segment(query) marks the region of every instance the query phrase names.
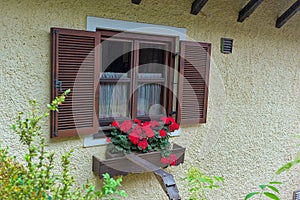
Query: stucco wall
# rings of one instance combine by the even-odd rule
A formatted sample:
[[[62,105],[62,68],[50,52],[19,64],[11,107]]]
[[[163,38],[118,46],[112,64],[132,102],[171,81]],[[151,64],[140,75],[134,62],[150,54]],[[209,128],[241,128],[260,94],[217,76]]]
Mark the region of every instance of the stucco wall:
[[[202,11],[196,16],[189,14],[192,0],[143,0],[140,6],[132,4],[130,0],[64,1],[23,1],[1,0],[0,5],[0,92],[0,136],[2,145],[8,145],[16,154],[24,150],[19,144],[16,136],[8,128],[17,112],[25,108],[29,99],[36,98],[43,106],[50,101],[50,27],[60,27],[78,29],[86,29],[86,16],[91,16],[180,27],[186,28],[189,39],[212,43],[212,58],[209,91],[208,119],[206,124],[183,128],[180,138],[174,138],[173,140],[186,147],[186,161],[182,166],[169,168],[168,171],[175,175],[183,199],[187,199],[187,190],[180,180],[191,165],[201,166],[204,173],[224,176],[226,180],[222,189],[210,193],[210,199],[242,199],[246,193],[253,191],[258,184],[269,181],[276,169],[295,155],[297,142],[292,136],[299,133],[300,127],[300,24],[299,13],[280,29],[275,28],[276,19],[293,1],[265,0],[251,16],[242,23],[236,22],[239,11],[246,1],[233,1],[225,0],[209,1]],[[49,122],[46,122],[44,127],[50,148],[56,151],[58,155],[69,149],[74,149],[72,170],[79,183],[83,183],[86,179],[95,179],[91,170],[91,155],[96,154],[102,158],[105,147],[84,148],[81,139],[53,141],[49,139]],[[153,175],[149,173],[141,175],[129,175],[124,178],[123,184],[131,199],[167,199]],[[292,191],[300,187],[299,166],[287,173],[274,178],[285,182],[281,189],[283,199],[291,199]],[[234,39],[233,54],[225,55],[220,53],[220,37],[230,37]]]

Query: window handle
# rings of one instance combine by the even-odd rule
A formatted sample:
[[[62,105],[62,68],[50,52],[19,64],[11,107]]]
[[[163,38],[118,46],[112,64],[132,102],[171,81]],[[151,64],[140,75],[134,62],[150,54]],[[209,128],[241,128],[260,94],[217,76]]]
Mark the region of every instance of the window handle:
[[[55,88],[59,88],[59,91],[62,92],[62,81],[57,81],[59,80],[55,79]]]
[[[170,116],[177,114],[177,111],[173,111],[169,113],[169,117]]]

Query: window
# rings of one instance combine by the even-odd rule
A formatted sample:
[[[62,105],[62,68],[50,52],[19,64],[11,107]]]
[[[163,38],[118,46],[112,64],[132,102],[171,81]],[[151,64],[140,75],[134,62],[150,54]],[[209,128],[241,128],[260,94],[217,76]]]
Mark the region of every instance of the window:
[[[99,112],[99,124],[103,127],[107,126],[114,120],[121,120],[133,118],[138,118],[142,120],[158,119],[166,115],[171,111],[172,93],[171,75],[170,72],[173,67],[173,58],[171,52],[174,52],[175,37],[169,37],[156,36],[127,33],[121,33],[109,31],[97,31],[101,34],[100,63],[100,73]]]
[[[51,35],[52,55],[51,64],[52,68],[51,99],[57,96],[70,87],[71,91],[65,102],[59,109],[59,113],[51,113],[51,137],[65,137],[80,134],[93,134],[109,128],[109,124],[114,120],[121,120],[137,118],[144,120],[158,119],[175,111],[177,120],[180,124],[195,123],[204,123],[206,119],[210,50],[210,44],[194,42],[180,42],[180,52],[178,94],[173,94],[174,76],[174,66],[176,39],[172,37],[101,30],[94,32],[55,28],[51,28]],[[178,100],[176,105],[172,105],[173,98]],[[174,106],[178,109],[173,110]]]

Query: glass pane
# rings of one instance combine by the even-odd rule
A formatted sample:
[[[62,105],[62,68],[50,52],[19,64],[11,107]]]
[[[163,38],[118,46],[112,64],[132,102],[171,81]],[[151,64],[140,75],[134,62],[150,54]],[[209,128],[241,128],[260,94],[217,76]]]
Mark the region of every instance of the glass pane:
[[[138,87],[138,101],[137,112],[137,116],[147,116],[160,115],[165,113],[165,110],[162,105],[162,94],[163,94],[162,90],[162,86],[158,84],[139,84]]]
[[[129,71],[131,67],[131,56],[132,44],[131,42],[123,41],[115,41],[105,40],[101,42],[102,50],[102,54],[101,59],[102,63],[101,72],[101,78],[121,78],[121,77],[125,78],[129,76]]]
[[[164,78],[165,62],[166,50],[165,52],[166,46],[164,46],[166,45],[141,43],[140,45],[139,54],[139,71],[138,78],[142,79],[146,78],[147,79],[160,78]]]
[[[100,88],[100,92],[99,97],[100,95],[99,104],[99,118],[114,117],[127,117],[129,116],[128,107],[129,87],[129,83],[101,83]]]

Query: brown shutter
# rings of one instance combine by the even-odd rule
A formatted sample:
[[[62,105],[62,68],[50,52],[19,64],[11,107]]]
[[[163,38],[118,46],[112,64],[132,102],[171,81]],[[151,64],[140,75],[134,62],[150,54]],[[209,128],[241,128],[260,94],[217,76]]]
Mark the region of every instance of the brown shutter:
[[[63,137],[74,136],[84,134],[93,134],[98,132],[98,103],[99,75],[99,59],[100,55],[99,51],[100,33],[75,30],[55,28],[51,29],[52,56],[51,63],[52,67],[51,86],[51,98],[53,99],[61,94],[67,89],[71,89],[71,93],[67,97],[64,103],[59,106],[59,112],[51,112],[51,137]]]
[[[205,43],[186,41],[181,41],[180,46],[180,58],[179,67],[180,75],[179,79],[178,102],[178,114],[177,119],[178,123],[183,124],[188,124],[205,123],[206,121],[208,90],[209,74],[210,62],[211,44]]]

